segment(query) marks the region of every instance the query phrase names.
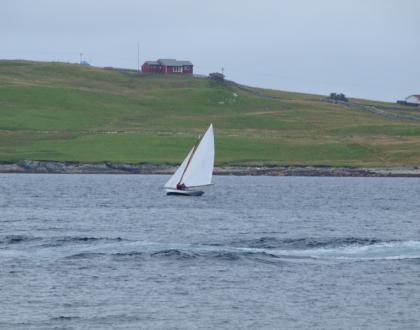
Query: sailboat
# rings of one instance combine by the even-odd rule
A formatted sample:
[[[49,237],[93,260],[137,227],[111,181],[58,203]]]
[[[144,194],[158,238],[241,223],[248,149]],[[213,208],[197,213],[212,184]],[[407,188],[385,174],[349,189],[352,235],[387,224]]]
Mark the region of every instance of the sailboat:
[[[206,132],[197,142],[192,148],[184,160],[164,186],[167,195],[200,196],[204,193],[201,187],[211,185],[214,163],[214,136],[212,123],[210,125]]]

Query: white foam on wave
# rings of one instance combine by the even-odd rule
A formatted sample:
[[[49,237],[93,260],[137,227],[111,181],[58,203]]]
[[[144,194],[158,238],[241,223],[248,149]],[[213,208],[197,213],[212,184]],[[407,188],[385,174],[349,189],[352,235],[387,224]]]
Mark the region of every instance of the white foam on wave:
[[[330,248],[322,248],[298,250],[274,250],[270,253],[277,255],[281,256],[281,255],[328,259],[355,260],[388,260],[411,259],[415,259],[420,258],[420,241],[397,241],[395,242],[385,242],[366,245],[352,245]]]

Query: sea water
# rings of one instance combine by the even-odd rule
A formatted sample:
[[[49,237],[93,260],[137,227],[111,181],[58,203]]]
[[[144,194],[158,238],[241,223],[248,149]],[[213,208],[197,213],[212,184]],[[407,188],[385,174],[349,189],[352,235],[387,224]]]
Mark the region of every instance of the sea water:
[[[420,180],[415,178],[328,178],[306,177],[214,177],[215,185],[202,197],[165,196],[162,188],[167,176],[115,175],[60,175],[2,174],[0,178],[0,329],[420,329]]]

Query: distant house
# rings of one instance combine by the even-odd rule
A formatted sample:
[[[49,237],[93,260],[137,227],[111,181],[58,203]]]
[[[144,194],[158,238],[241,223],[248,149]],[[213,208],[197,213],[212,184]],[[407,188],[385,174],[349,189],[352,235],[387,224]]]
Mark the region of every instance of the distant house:
[[[193,74],[193,64],[189,61],[182,61],[174,59],[159,59],[156,61],[146,61],[142,66],[142,73],[146,73],[174,74],[191,75]]]
[[[410,95],[412,96],[408,96],[405,100],[400,100],[396,102],[403,105],[416,106],[420,106],[420,95]]]

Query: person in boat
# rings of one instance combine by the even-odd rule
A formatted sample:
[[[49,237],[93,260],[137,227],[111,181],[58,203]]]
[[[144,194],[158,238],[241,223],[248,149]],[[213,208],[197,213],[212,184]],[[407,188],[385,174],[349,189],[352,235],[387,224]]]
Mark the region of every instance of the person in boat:
[[[184,183],[180,184],[182,183],[177,183],[176,188],[178,190],[186,190],[186,185]]]

